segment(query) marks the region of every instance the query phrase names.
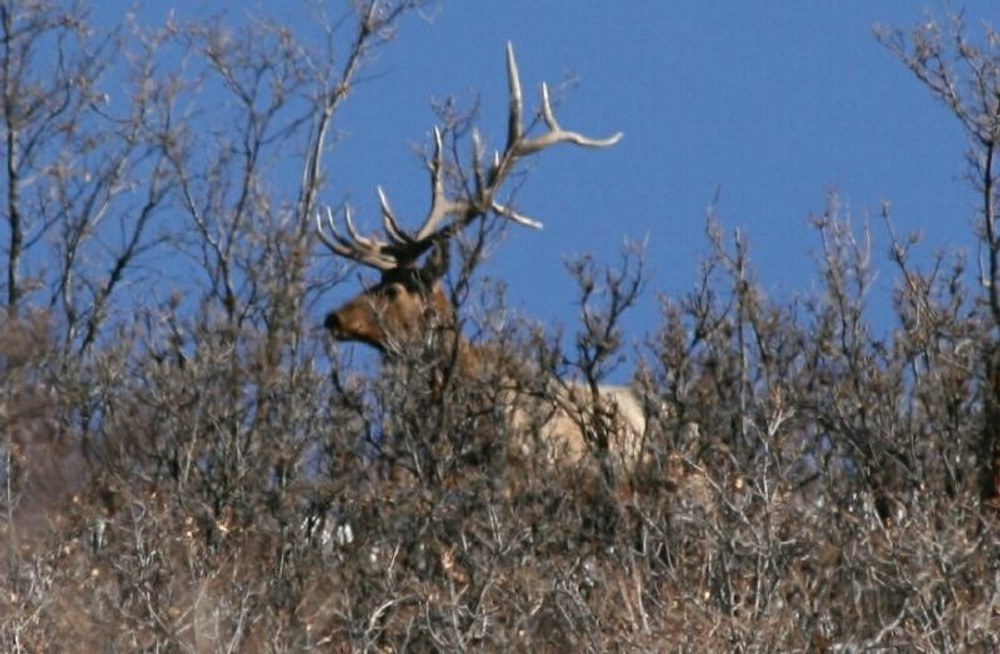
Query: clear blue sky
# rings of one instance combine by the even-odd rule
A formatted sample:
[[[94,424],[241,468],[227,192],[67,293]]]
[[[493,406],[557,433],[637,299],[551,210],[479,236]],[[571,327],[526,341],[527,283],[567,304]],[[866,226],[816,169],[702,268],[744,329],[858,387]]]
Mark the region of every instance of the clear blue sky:
[[[693,287],[699,257],[705,252],[704,215],[718,187],[722,191],[717,213],[727,227],[744,229],[764,288],[774,297],[787,298],[814,286],[816,237],[808,225],[809,216],[824,210],[826,193],[834,188],[859,223],[870,219],[876,231],[876,264],[882,271],[879,302],[886,303],[894,272],[883,257],[888,245],[877,214],[883,201],[891,202],[898,230],[924,232],[924,253],[957,245],[976,257],[972,232],[976,198],[963,180],[965,143],[957,123],[873,36],[874,24],[909,27],[926,19],[927,9],[943,18],[943,3],[900,0],[705,2],[640,1],[442,0],[437,9],[403,22],[397,40],[382,51],[367,84],[358,87],[336,123],[346,137],[326,163],[332,179],[331,203],[348,195],[363,226],[377,226],[376,184],[383,185],[403,219],[419,220],[427,206],[426,175],[412,153],[411,144],[424,142],[434,124],[429,99],[482,92],[482,131],[498,143],[504,134],[506,106],[503,49],[507,39],[515,43],[526,93],[535,102],[539,84],[573,74],[579,83],[562,101],[558,114],[563,125],[597,136],[624,130],[625,140],[608,152],[564,149],[543,154],[518,199],[521,210],[546,224],[543,232],[512,228],[485,270],[509,283],[511,303],[529,316],[551,323],[573,323],[572,284],[562,264],[568,254],[590,252],[612,264],[624,237],[649,238],[650,288],[627,327],[633,341],[659,326],[658,292],[679,296]],[[997,3],[964,2],[972,30],[996,16]],[[308,14],[294,1],[280,3],[281,17],[306,31]],[[185,18],[228,6],[221,2],[173,2]],[[160,20],[168,8],[158,3],[142,11],[147,20]],[[231,20],[242,20],[247,9],[227,9]],[[265,14],[278,4],[259,2]],[[345,296],[331,296],[330,307]]]

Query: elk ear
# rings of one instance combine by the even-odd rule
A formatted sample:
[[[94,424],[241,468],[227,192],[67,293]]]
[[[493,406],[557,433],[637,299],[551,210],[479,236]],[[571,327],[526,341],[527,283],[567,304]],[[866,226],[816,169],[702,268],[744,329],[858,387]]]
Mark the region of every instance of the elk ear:
[[[420,277],[426,284],[431,285],[445,276],[448,270],[450,257],[449,242],[447,239],[436,240],[431,252],[422,268],[420,270]]]

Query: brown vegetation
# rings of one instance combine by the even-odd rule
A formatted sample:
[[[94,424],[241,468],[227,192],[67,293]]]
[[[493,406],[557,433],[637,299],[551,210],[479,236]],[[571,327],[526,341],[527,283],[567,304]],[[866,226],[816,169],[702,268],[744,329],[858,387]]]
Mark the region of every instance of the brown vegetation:
[[[560,143],[599,148],[617,144],[621,133],[606,139],[593,139],[560,128],[550,105],[547,87],[543,84],[541,113],[548,129],[540,136],[531,138],[524,129],[522,87],[512,45],[508,44],[507,57],[510,114],[506,147],[489,163],[484,161],[485,151],[477,136],[472,167],[476,176],[475,190],[457,195],[448,192],[448,172],[440,130],[435,132],[434,153],[430,161],[432,199],[429,214],[418,229],[408,233],[399,224],[383,192],[379,191],[387,240],[357,234],[348,208],[344,209],[349,238],[338,233],[331,209],[326,210],[331,237],[325,234],[322,216],[318,216],[319,237],[334,254],[380,271],[380,281],[326,316],[324,323],[336,340],[363,342],[381,351],[391,365],[398,365],[408,350],[432,347],[449,355],[433,380],[432,396],[439,399],[449,384],[481,384],[489,378],[492,395],[477,409],[509,424],[513,433],[499,438],[512,458],[544,473],[564,470],[573,475],[584,472],[595,459],[604,462],[613,482],[613,468],[633,472],[639,457],[647,421],[638,396],[627,388],[595,384],[586,385],[554,379],[531,382],[544,372],[524,361],[511,358],[510,348],[472,344],[461,335],[461,325],[441,283],[449,268],[451,240],[492,215],[534,228],[540,225],[497,201],[507,178],[523,158]],[[419,259],[430,250],[422,266]]]
[[[973,49],[960,22],[880,37],[952,110],[972,136],[974,176],[982,201],[983,285],[969,288],[962,258],[942,255],[926,271],[911,263],[912,240],[895,239],[891,260],[898,273],[893,334],[880,339],[863,310],[873,272],[869,247],[832,196],[814,223],[821,249],[818,292],[793,303],[768,299],[755,281],[743,238],[727,243],[713,220],[698,284],[684,297],[664,297],[662,325],[646,344],[631,387],[643,422],[641,468],[609,466],[609,423],[594,395],[622,351],[621,319],[643,288],[642,252],[628,251],[613,269],[582,259],[570,265],[584,309],[571,345],[535,326],[505,319],[502,294],[473,275],[496,225],[516,215],[506,198],[476,196],[479,162],[453,158],[468,131],[464,117],[446,113],[430,166],[480,214],[449,275],[439,259],[391,272],[382,285],[420,280],[438,307],[423,326],[392,349],[392,365],[367,376],[306,315],[346,278],[340,260],[316,257],[315,218],[331,120],[372,52],[419,1],[353,3],[351,19],[328,29],[353,30],[347,52],[313,53],[283,26],[260,20],[241,32],[198,21],[151,30],[130,25],[110,35],[91,31],[81,11],[39,1],[0,4],[6,86],[0,117],[6,131],[6,313],[0,325],[0,424],[3,486],[0,645],[4,651],[734,651],[993,650],[999,633],[996,350],[1000,331],[1000,259],[993,166],[1000,88],[995,37]],[[580,401],[562,405],[587,443],[578,455],[603,475],[551,474],[563,462],[509,455],[511,443],[528,434],[542,444],[554,402],[574,398],[570,378],[584,390]],[[181,291],[144,276],[147,262],[184,252],[195,263]],[[116,66],[127,66],[128,106],[103,103],[100,90]],[[181,113],[208,91],[232,99],[195,121]],[[282,190],[271,176],[298,155],[300,188]],[[184,53],[185,69],[166,72],[147,65],[153,55]],[[342,315],[326,323],[339,337],[359,338]],[[475,364],[456,374],[462,347],[476,348]],[[52,77],[42,47],[56,47],[62,65]],[[497,388],[510,388],[538,402],[512,401]],[[386,349],[382,335],[363,338]]]

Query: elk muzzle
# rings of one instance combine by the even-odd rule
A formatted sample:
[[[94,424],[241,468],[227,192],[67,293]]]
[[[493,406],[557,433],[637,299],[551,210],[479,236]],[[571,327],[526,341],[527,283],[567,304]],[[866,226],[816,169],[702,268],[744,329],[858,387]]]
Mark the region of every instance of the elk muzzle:
[[[345,304],[327,315],[324,321],[324,326],[336,341],[350,341],[366,343],[380,350],[384,349],[386,337],[379,317],[374,310],[369,299],[365,295]]]

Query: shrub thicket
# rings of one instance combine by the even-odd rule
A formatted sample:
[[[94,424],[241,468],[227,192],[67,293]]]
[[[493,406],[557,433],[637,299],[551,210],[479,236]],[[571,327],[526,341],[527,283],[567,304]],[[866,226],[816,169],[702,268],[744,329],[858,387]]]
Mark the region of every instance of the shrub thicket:
[[[876,332],[866,308],[873,272],[871,243],[831,197],[816,220],[818,289],[793,300],[769,299],[756,280],[743,236],[729,243],[709,219],[706,253],[692,293],[662,299],[662,324],[641,349],[634,382],[647,413],[645,466],[596,479],[507,459],[503,446],[513,430],[488,375],[441,386],[451,355],[429,340],[404,353],[405,361],[368,375],[305,318],[319,297],[345,278],[338,264],[310,255],[329,122],[372,52],[391,38],[397,19],[420,2],[355,3],[352,19],[329,29],[350,48],[318,55],[281,25],[261,20],[240,31],[209,22],[94,32],[81,9],[36,0],[0,3],[4,34],[5,222],[6,314],[0,327],[0,413],[3,491],[0,638],[4,651],[660,651],[990,650],[1000,648],[998,525],[1000,454],[1000,253],[993,168],[1000,125],[1000,53],[993,33],[977,48],[960,22],[879,36],[960,119],[973,141],[972,176],[982,200],[983,284],[970,288],[962,256],[942,255],[925,267],[912,264],[913,240],[895,238],[888,263],[897,270],[892,333]],[[468,334],[510,360],[532,362],[526,385],[571,378],[598,384],[624,353],[620,321],[643,285],[642,252],[632,251],[609,270],[585,259],[570,265],[587,317],[569,338],[506,317],[502,290],[484,286],[473,274],[480,250],[472,247],[450,288]],[[148,272],[162,258],[181,256],[194,263],[179,291]],[[292,156],[302,156],[300,187],[284,192],[271,180]],[[209,89],[230,99],[204,116],[183,113]],[[442,112],[448,140],[465,138],[468,118]],[[126,80],[128,103],[101,97],[108,79]],[[179,60],[176,71],[151,63]]]

